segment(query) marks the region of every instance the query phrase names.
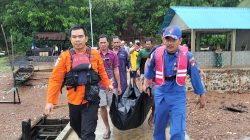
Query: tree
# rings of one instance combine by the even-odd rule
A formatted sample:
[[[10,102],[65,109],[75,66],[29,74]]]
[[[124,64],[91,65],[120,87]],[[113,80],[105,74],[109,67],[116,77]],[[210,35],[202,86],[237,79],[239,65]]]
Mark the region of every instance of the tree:
[[[63,31],[63,32],[67,29],[73,24],[79,23],[80,24],[84,24],[88,23],[88,18],[84,18],[88,16],[88,4],[86,1],[85,3],[78,1],[73,2],[69,0],[62,1],[62,0],[31,0],[23,1],[17,0],[5,6],[7,10],[2,17],[3,21],[3,24],[9,32],[8,36],[13,35],[14,41],[18,49],[25,50],[30,46],[33,35],[37,32],[55,31],[58,32]]]
[[[239,4],[240,0],[181,0],[150,0],[152,1],[144,0],[92,0],[93,9],[92,10],[93,19],[94,41],[97,42],[98,36],[101,34],[106,34],[110,36],[116,35],[120,36],[127,41],[132,41],[138,38],[143,39],[143,37],[152,37],[160,39],[159,35],[157,34],[167,11],[170,6],[178,5],[183,6],[235,6]],[[6,4],[5,8],[1,9],[0,18],[5,28],[8,38],[11,33],[14,37],[15,47],[21,50],[26,50],[31,44],[31,39],[36,32],[55,31],[67,31],[72,24],[83,24],[90,32],[89,9],[89,5],[87,0],[20,0],[12,0],[12,2],[5,0],[1,0],[2,3]],[[3,40],[0,40],[0,44],[3,44]],[[4,7],[2,4],[0,8]]]
[[[3,18],[3,14],[4,14],[6,10],[5,6],[11,2],[8,0],[1,0],[0,11],[0,21],[3,21],[2,16]],[[1,28],[0,30],[0,50],[5,50],[4,47],[5,49],[4,45],[5,47],[4,39]]]

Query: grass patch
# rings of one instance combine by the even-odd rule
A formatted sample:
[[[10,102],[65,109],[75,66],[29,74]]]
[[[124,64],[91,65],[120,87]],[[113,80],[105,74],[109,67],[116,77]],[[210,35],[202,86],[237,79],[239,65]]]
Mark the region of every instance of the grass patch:
[[[9,62],[8,57],[0,57],[0,72],[11,72],[11,68]]]

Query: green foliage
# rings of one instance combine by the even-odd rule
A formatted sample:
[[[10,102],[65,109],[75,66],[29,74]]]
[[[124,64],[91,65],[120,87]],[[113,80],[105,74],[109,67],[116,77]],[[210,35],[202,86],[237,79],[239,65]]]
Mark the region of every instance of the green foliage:
[[[86,21],[82,19],[84,18],[83,13],[87,12],[88,7],[85,2],[85,5],[77,3],[73,5],[72,3],[73,2],[68,0],[63,2],[59,2],[59,0],[55,1],[56,0],[28,0],[24,2],[17,0],[7,6],[7,12],[5,16],[4,17],[4,24],[7,25],[12,25],[16,22],[20,23],[19,26],[15,26],[11,28],[18,28],[19,30],[26,31],[27,35],[35,31],[37,32],[48,31],[63,31],[68,28],[73,24],[79,23],[80,24],[84,24],[87,22]],[[87,13],[85,16],[88,15]]]
[[[170,0],[150,0],[152,1],[144,0],[91,0],[93,5],[92,10],[94,41],[97,42],[99,34],[105,34],[109,36],[117,35],[120,36],[127,41],[132,41],[137,38],[142,39],[145,37],[153,37],[160,41],[160,37],[157,34],[164,18],[169,6],[179,5],[184,6],[236,6],[241,0]],[[88,0],[15,0],[9,1],[5,0],[1,0],[0,13],[0,20],[4,26],[8,39],[11,34],[14,38],[14,43],[17,51],[23,51],[31,46],[31,39],[36,32],[48,32],[46,31],[64,32],[68,30],[71,25],[76,24],[83,24],[90,32],[90,26],[89,5]],[[0,45],[3,46],[4,42],[0,34]]]
[[[31,46],[31,42],[33,35],[37,32],[63,32],[67,30],[71,26],[74,24],[83,24],[83,25],[88,23],[88,19],[84,18],[84,17],[88,16],[88,11],[87,13],[88,7],[87,2],[83,3],[79,1],[73,2],[69,0],[61,1],[63,0],[30,0],[24,1],[16,0],[6,6],[6,10],[4,15],[0,18],[3,19],[3,24],[5,27],[6,36],[10,37],[12,35],[14,38],[14,43],[16,48],[17,46],[17,51],[24,51]]]
[[[26,36],[22,33],[18,31],[11,30],[11,34],[13,39],[13,44],[15,56],[17,54],[21,54],[30,48],[31,48],[32,37],[28,36]],[[8,40],[10,40],[9,38]]]
[[[206,34],[204,35],[205,34],[201,35],[200,45],[202,46],[206,45],[204,46],[214,46],[218,45],[225,46],[226,40],[226,34]]]

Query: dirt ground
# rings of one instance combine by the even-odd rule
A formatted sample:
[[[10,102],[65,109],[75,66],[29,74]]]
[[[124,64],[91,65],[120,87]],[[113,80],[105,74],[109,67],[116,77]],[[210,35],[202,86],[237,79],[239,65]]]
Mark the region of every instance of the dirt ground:
[[[193,140],[204,139],[243,139],[250,136],[250,117],[249,113],[250,103],[250,93],[239,94],[237,93],[209,92],[207,94],[207,103],[205,109],[200,109],[196,104],[198,98],[195,94],[187,93],[187,133]],[[30,81],[29,81],[23,86],[18,88],[21,100],[21,104],[0,104],[0,140],[15,140],[21,135],[21,121],[30,118],[32,122],[42,116],[45,102],[48,78],[51,72],[35,72]],[[11,93],[6,94],[12,87],[12,73],[0,73],[0,101],[13,100],[13,94]],[[68,118],[68,111],[65,92],[60,97],[59,106],[54,110],[54,114],[49,117],[52,118]]]

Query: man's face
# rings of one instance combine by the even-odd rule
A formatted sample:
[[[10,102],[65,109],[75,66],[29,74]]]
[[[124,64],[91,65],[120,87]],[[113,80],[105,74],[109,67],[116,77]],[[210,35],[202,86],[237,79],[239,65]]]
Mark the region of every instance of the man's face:
[[[115,49],[119,49],[121,45],[121,40],[118,38],[113,38],[112,43],[112,47]]]
[[[145,44],[145,48],[147,49],[151,49],[152,47],[152,42],[150,41],[146,41]]]
[[[86,45],[87,40],[88,42],[88,36],[86,36],[83,29],[76,29],[78,30],[73,30],[71,31],[71,35],[70,40],[72,45],[74,49],[78,49],[76,50],[83,49]]]
[[[108,49],[109,42],[108,44],[107,38],[104,37],[99,39],[99,44],[100,50],[104,50],[103,51]]]
[[[123,41],[121,41],[121,46],[124,46],[125,44],[125,42]]]
[[[165,37],[167,38],[163,38],[163,42],[165,46],[166,44],[166,48],[169,53],[175,53],[178,49],[178,48],[181,43],[182,39],[180,38],[181,39],[176,39],[169,37]]]

